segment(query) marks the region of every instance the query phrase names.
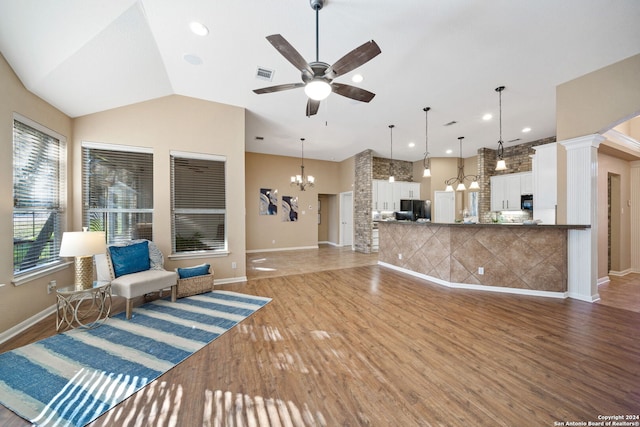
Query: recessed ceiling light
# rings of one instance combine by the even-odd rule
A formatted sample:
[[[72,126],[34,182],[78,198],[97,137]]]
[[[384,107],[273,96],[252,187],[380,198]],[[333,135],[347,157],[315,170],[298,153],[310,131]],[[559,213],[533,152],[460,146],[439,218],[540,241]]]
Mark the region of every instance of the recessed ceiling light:
[[[360,74],[356,74],[352,76],[352,82],[357,83],[359,83],[363,81],[364,77]]]
[[[446,152],[446,154],[452,154],[453,150],[451,149],[447,149]]]
[[[203,64],[203,60],[198,56],[194,54],[184,54],[183,59],[187,62],[192,65],[201,65]]]
[[[530,127],[526,127],[522,129],[523,134],[524,133],[527,133],[531,131],[531,128]]]
[[[487,121],[491,120],[493,116],[491,115],[493,114],[488,113],[484,115],[483,115],[482,119],[485,121]]]
[[[200,36],[204,36],[208,35],[209,31],[207,27],[203,24],[198,22],[192,22],[188,25],[193,33]]]
[[[415,143],[414,142],[410,142],[408,145],[409,148],[413,148],[415,147]]]

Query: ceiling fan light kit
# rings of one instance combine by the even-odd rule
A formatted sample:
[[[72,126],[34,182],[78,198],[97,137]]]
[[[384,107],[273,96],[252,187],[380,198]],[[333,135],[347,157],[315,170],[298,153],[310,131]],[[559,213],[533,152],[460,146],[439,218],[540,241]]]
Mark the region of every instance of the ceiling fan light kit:
[[[354,49],[345,55],[332,65],[319,61],[319,11],[324,5],[324,0],[310,0],[311,7],[316,13],[316,57],[314,62],[307,62],[295,48],[279,33],[265,37],[276,48],[278,52],[301,72],[302,83],[295,83],[283,84],[254,90],[254,93],[259,94],[278,92],[303,87],[308,98],[305,115],[310,116],[317,114],[320,101],[324,100],[333,92],[339,95],[362,102],[370,102],[375,94],[364,89],[332,81],[338,77],[348,73],[369,61],[382,52],[373,39]]]

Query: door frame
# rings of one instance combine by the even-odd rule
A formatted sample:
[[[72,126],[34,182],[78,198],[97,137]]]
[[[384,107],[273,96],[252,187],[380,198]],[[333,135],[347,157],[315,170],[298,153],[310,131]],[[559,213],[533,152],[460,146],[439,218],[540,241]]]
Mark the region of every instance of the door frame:
[[[354,206],[353,195],[353,191],[349,191],[345,192],[341,192],[340,195],[339,221],[340,222],[339,235],[339,246],[345,246],[345,241],[343,233],[343,224],[345,221],[345,204],[344,200],[345,196],[349,196],[351,200],[351,213],[350,217],[351,221],[351,247],[353,251],[354,247],[354,219],[353,210]]]

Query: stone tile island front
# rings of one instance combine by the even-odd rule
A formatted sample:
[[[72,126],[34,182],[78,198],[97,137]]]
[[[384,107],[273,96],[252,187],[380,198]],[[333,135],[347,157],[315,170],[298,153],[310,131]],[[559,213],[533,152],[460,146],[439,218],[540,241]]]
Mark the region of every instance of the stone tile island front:
[[[453,287],[564,298],[567,297],[568,265],[568,250],[567,235],[569,230],[584,230],[590,227],[582,225],[533,225],[511,224],[445,224],[396,221],[380,221],[378,225],[379,231],[379,264],[417,276],[438,284]]]

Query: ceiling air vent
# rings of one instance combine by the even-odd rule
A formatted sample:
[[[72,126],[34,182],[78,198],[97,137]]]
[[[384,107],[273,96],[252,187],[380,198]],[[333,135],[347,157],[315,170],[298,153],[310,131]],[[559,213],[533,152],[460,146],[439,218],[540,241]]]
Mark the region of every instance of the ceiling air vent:
[[[273,79],[273,75],[275,71],[273,70],[262,67],[258,67],[256,73],[256,78],[263,80],[270,81],[274,80]]]
[[[521,140],[521,138],[515,138],[517,139],[513,139],[506,142],[511,143],[516,142]]]
[[[458,122],[454,120],[444,124],[443,126],[451,126],[457,123]]]

